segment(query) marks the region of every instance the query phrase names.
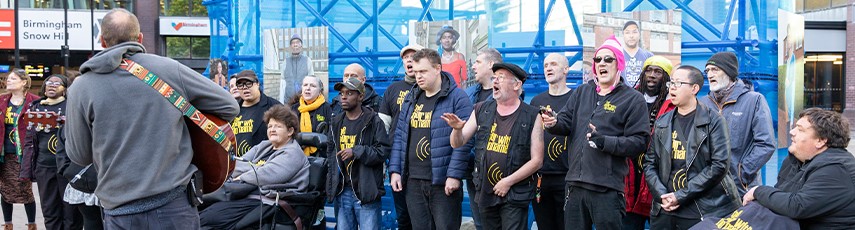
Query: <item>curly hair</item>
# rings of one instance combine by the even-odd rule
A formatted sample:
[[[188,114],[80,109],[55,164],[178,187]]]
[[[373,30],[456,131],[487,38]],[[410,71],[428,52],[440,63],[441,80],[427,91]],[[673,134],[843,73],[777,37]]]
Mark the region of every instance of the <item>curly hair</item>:
[[[839,113],[833,111],[829,111],[817,108],[809,108],[804,110],[799,114],[798,119],[807,118],[813,127],[818,138],[826,140],[826,147],[833,148],[847,148],[850,140],[850,125],[848,119],[844,117]]]

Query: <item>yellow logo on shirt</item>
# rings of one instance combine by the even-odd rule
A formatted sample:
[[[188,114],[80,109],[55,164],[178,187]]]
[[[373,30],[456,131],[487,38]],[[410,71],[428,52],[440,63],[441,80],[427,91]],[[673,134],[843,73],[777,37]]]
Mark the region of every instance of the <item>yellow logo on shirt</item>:
[[[603,106],[604,110],[608,112],[614,113],[616,109],[616,105],[611,104],[610,101],[606,101],[604,105]]]
[[[253,129],[254,121],[253,119],[246,120],[242,120],[242,116],[237,116],[232,122],[232,127],[234,131],[235,134],[250,133],[251,133]]]
[[[12,106],[8,106],[6,109],[6,115],[4,121],[5,124],[10,125],[15,123],[15,118],[18,116],[12,110]]]
[[[747,221],[743,220],[739,218],[743,211],[744,210],[737,210],[732,213],[729,217],[722,218],[716,223],[716,227],[720,229],[727,230],[752,230],[752,228]]]
[[[686,151],[684,146],[681,141],[678,140],[677,135],[677,131],[673,131],[672,134],[672,159],[679,160],[685,160],[686,158]]]
[[[49,152],[55,155],[56,155],[56,148],[58,144],[57,134],[53,134],[49,139],[48,144],[48,148]]]
[[[339,142],[341,151],[342,150],[351,148],[355,145],[356,139],[356,135],[346,135],[346,131],[347,127],[342,127],[340,131],[340,140]]]
[[[316,114],[316,120],[319,122],[321,122],[325,120],[325,117],[320,114]]]
[[[495,133],[497,125],[498,124],[494,123],[491,129],[490,134],[487,145],[487,151],[491,151],[504,154],[507,154],[511,138],[510,135],[499,135]]]
[[[403,102],[406,96],[409,92],[409,90],[402,90],[404,91],[399,91],[399,94],[397,98],[396,103],[399,107],[399,111],[400,110]]]
[[[430,124],[433,111],[431,111],[423,112],[422,110],[425,104],[415,105],[415,109],[412,115],[411,120],[411,127],[414,128],[430,128]]]

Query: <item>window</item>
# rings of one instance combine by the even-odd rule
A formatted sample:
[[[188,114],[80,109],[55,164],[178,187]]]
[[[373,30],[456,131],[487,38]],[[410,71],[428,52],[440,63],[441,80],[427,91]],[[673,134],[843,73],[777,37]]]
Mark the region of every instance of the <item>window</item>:
[[[804,69],[804,86],[805,108],[815,107],[842,112],[845,104],[844,80],[845,76],[844,71],[843,53],[806,53]]]
[[[207,9],[202,3],[203,0],[160,0],[160,9],[161,15],[166,16],[190,16],[207,17]]]
[[[168,57],[180,59],[208,59],[210,55],[210,37],[166,37],[166,53]]]

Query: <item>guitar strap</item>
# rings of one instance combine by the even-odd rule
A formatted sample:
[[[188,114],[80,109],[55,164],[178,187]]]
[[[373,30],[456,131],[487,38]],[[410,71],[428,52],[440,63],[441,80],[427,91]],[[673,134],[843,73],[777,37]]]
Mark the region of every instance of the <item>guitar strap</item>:
[[[192,105],[178,92],[174,90],[171,86],[161,79],[154,73],[137,63],[127,58],[123,58],[119,68],[129,72],[157,91],[168,101],[178,109],[186,117],[192,121],[226,150],[231,150],[231,144],[226,137],[225,133],[232,127],[226,126],[221,128],[199,111]]]

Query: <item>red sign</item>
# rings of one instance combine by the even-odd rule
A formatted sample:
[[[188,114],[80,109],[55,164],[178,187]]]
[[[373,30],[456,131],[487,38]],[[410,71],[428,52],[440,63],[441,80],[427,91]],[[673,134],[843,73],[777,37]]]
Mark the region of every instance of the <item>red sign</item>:
[[[14,10],[0,9],[0,49],[15,49],[15,29],[16,23],[14,16]]]

